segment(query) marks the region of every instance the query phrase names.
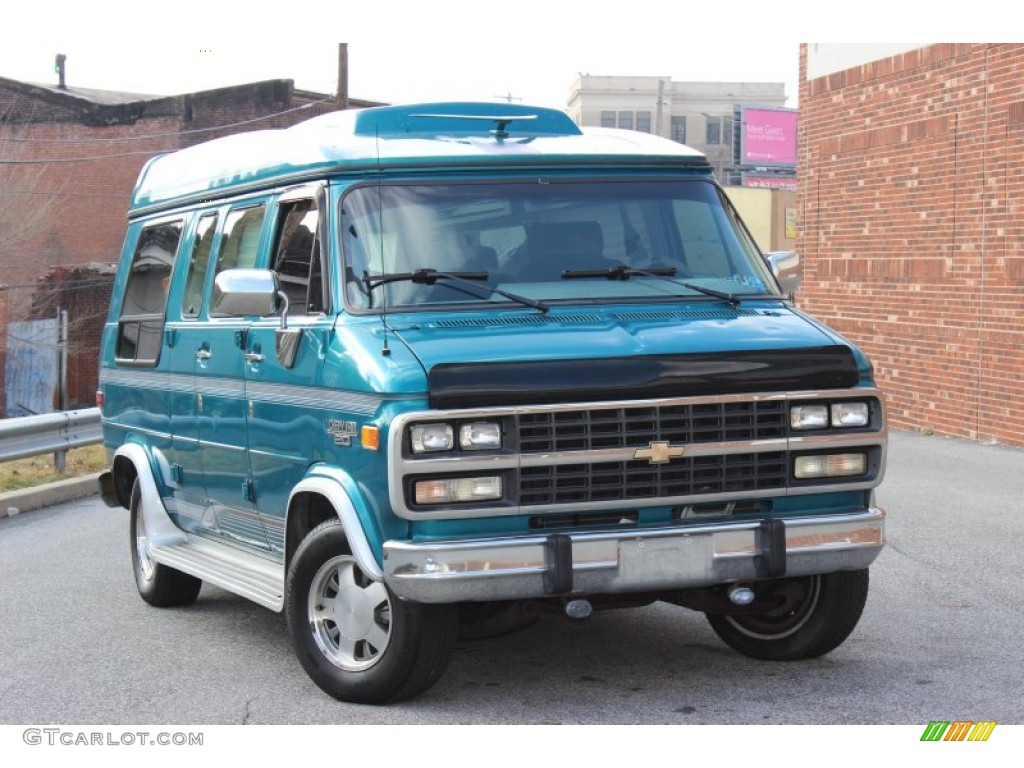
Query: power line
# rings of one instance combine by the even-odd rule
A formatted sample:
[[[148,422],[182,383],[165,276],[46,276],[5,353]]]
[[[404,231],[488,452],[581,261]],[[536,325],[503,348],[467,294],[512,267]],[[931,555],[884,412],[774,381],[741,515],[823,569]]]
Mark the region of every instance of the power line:
[[[75,158],[57,158],[41,160],[16,160],[0,158],[0,165],[34,165],[58,163],[88,162],[123,157],[143,155],[151,156],[168,153],[175,150],[151,150],[147,151],[136,151],[120,153],[115,153],[97,156],[91,156]]]
[[[12,340],[36,347],[43,347],[51,349],[57,349],[57,344],[47,342],[38,337],[28,338],[19,336],[8,330],[7,336],[8,340]]]
[[[75,197],[96,198],[97,192],[72,192],[61,190],[46,190],[42,189],[36,190],[4,187],[2,191],[5,196],[9,194],[13,196],[18,195],[32,195],[50,197],[58,197],[62,198],[69,197]]]
[[[33,289],[54,292],[90,287],[104,286],[112,283],[115,276],[111,275],[110,279],[97,279],[93,278],[74,281],[74,280],[62,282],[58,285],[47,285],[39,282],[26,284],[2,284],[3,290]]]

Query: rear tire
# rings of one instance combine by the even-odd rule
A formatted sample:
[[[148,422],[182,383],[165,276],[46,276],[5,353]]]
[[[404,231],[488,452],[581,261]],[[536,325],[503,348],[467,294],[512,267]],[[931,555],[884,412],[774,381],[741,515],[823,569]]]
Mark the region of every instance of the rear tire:
[[[818,657],[835,649],[850,635],[862,614],[868,591],[868,569],[762,582],[753,585],[759,601],[773,606],[762,613],[752,614],[706,614],[711,627],[723,641],[737,651],[752,658],[777,661],[790,661]]]
[[[156,562],[151,556],[151,547],[145,526],[144,516],[141,511],[141,487],[136,479],[131,492],[130,507],[130,530],[132,565],[135,579],[139,593],[143,600],[155,607],[173,607],[190,605],[197,599],[203,582],[198,578]]]
[[[458,615],[458,605],[429,605],[399,600],[383,582],[374,581],[362,571],[348,546],[340,521],[332,518],[316,528],[300,543],[289,569],[286,599],[287,624],[296,654],[314,683],[334,698],[352,703],[381,704],[405,700],[425,691],[440,678],[450,662],[455,647]]]

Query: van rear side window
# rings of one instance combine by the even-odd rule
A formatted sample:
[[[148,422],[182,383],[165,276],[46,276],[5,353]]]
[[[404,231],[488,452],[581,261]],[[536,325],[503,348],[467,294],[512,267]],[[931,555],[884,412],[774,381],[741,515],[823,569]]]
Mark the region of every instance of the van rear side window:
[[[131,265],[119,322],[116,356],[118,361],[155,366],[159,356],[171,273],[183,229],[182,219],[145,227],[140,234]]]

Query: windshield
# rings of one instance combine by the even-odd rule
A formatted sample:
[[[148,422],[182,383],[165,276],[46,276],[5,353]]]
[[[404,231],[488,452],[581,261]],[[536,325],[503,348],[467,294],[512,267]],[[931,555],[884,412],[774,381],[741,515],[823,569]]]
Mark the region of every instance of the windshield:
[[[766,265],[715,185],[703,180],[550,182],[525,182],[363,186],[350,191],[341,202],[342,243],[346,267],[346,298],[352,309],[423,307],[488,302],[514,303],[505,293],[545,302],[579,302],[630,299],[663,300],[683,296],[713,301],[715,293],[738,297],[776,292]],[[423,269],[472,277],[472,286],[463,279],[403,279]]]

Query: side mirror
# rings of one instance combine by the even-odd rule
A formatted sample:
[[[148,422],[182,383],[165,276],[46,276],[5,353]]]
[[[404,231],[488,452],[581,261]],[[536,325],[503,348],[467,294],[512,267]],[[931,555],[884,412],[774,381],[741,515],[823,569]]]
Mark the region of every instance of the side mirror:
[[[216,276],[213,292],[211,308],[211,316],[258,316],[263,317],[274,314],[278,310],[280,290],[276,274],[270,270],[254,269],[233,269],[222,272]]]
[[[795,251],[777,251],[766,254],[766,258],[772,271],[786,296],[791,299],[802,282],[802,272],[801,259]]]
[[[277,274],[271,270],[253,269],[235,269],[224,271],[216,276],[213,294],[211,315],[228,316],[269,316],[281,309],[281,324],[275,335],[277,356],[282,365],[287,368],[293,367],[301,335],[301,329],[287,327],[288,297],[280,288]]]

